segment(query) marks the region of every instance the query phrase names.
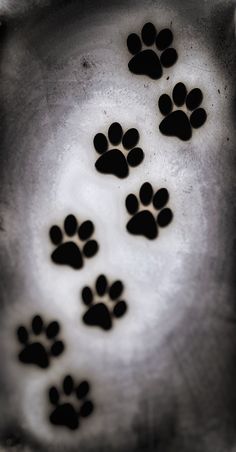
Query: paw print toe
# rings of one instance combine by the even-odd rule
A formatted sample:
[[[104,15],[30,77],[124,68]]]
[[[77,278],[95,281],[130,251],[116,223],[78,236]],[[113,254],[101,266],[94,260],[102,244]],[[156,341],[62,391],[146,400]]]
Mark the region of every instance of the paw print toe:
[[[119,301],[114,307],[113,311],[113,315],[117,318],[119,318],[121,317],[126,313],[127,309],[127,305],[125,301]]]
[[[84,287],[82,291],[82,299],[85,305],[90,305],[92,303],[93,299],[93,293],[91,289],[89,288],[91,287]]]
[[[163,188],[160,188],[155,194],[153,198],[153,206],[158,210],[163,208],[167,203],[169,199],[169,194],[167,189]]]
[[[159,213],[157,218],[157,222],[160,227],[164,227],[166,226],[172,221],[173,215],[172,211],[168,208],[164,208],[166,209],[160,210],[162,211]]]
[[[83,222],[79,228],[78,233],[79,237],[82,241],[87,240],[91,237],[94,231],[94,226],[92,222],[88,220],[88,221]]]
[[[145,182],[141,187],[139,191],[139,196],[141,204],[146,208],[140,210],[139,202],[137,198],[134,194],[129,194],[126,199],[126,208],[131,217],[126,226],[128,232],[134,235],[141,235],[150,240],[155,239],[158,235],[158,227],[166,227],[171,221],[173,216],[172,212],[169,208],[165,207],[169,199],[169,194],[166,188],[159,189],[155,194],[152,186],[149,182]],[[153,208],[159,212],[156,219],[153,213]]]
[[[63,384],[63,388],[64,392],[66,395],[70,395],[72,392],[74,388],[74,383],[73,379],[71,375],[67,375],[64,379]]]
[[[95,163],[95,167],[97,171],[103,174],[110,174],[122,179],[127,177],[129,173],[129,167],[136,167],[144,160],[144,154],[142,149],[137,147],[136,146],[139,140],[139,133],[136,128],[131,128],[123,134],[123,130],[120,124],[116,122],[111,125],[108,130],[108,134],[109,142],[114,146],[119,146],[124,149],[113,148],[108,150],[109,146],[105,145],[105,140],[101,139],[101,135],[106,138],[104,134],[97,134],[94,139],[94,146],[96,151],[101,154]],[[100,145],[103,141],[103,146]]]
[[[192,126],[192,127],[196,129],[200,127],[206,122],[207,116],[206,112],[203,108],[199,108],[193,112],[190,117],[190,122]]]
[[[159,101],[158,103],[160,112],[165,116],[171,113],[171,112],[173,108],[173,104],[171,98],[166,94],[164,94],[160,96]]]
[[[35,335],[37,335],[41,334],[41,333],[43,329],[43,322],[42,318],[38,315],[36,315],[32,320],[32,330]]]
[[[160,122],[159,128],[161,133],[167,136],[174,136],[184,141],[186,141],[190,139],[192,135],[192,128],[199,128],[204,124],[207,118],[207,114],[203,108],[198,108],[201,104],[203,99],[203,95],[200,89],[196,88],[192,90],[187,94],[186,86],[182,83],[177,83],[174,88],[172,93],[173,103],[169,96],[164,93],[159,99],[159,106],[160,112],[166,117]],[[185,104],[188,110],[192,112],[189,118],[186,112],[180,109]],[[174,103],[179,109],[172,111]]]
[[[130,167],[135,167],[141,164],[144,158],[144,153],[142,149],[140,148],[133,148],[129,153],[127,157],[127,161]]]
[[[109,140],[112,145],[117,145],[121,142],[123,134],[123,130],[121,126],[118,122],[112,123],[108,130],[108,136]]]
[[[159,50],[164,50],[172,44],[173,40],[173,34],[171,30],[167,28],[165,28],[159,32],[156,38],[156,45]]]
[[[175,86],[172,93],[172,97],[175,104],[175,105],[179,107],[184,105],[186,98],[187,94],[187,90],[185,85],[182,83],[180,82],[175,85]],[[170,98],[171,104],[172,102]]]
[[[166,49],[162,54],[160,58],[161,63],[163,67],[168,68],[172,66],[176,63],[178,57],[177,54],[176,50],[172,48],[168,48],[170,49]]]
[[[84,245],[83,250],[83,255],[84,253],[85,257],[90,258],[94,256],[97,253],[98,249],[98,243],[94,240],[90,240]]]
[[[55,388],[54,386],[50,388],[48,396],[49,396],[49,400],[52,405],[57,405],[57,404],[59,400],[59,393],[56,387]]]
[[[56,226],[52,226],[49,232],[50,238],[52,242],[54,245],[58,245],[62,242],[63,236],[61,230],[58,226],[54,225]]]
[[[120,281],[115,281],[111,286],[109,291],[109,295],[111,299],[112,300],[116,300],[122,293],[124,288],[122,282]]]
[[[151,201],[153,194],[153,189],[151,184],[147,182],[141,186],[139,194],[140,199],[143,205],[148,205]]]
[[[29,336],[28,332],[24,326],[20,326],[17,330],[17,334],[18,340],[21,344],[26,344],[28,340]]]
[[[71,237],[76,234],[77,228],[78,228],[78,224],[76,219],[74,215],[71,214],[67,216],[64,221],[64,229],[67,236]]]
[[[51,355],[55,357],[57,357],[62,354],[62,353],[64,350],[64,345],[62,341],[56,341],[51,347]]]
[[[46,331],[46,334],[47,338],[51,339],[58,335],[60,330],[60,326],[58,322],[56,321],[52,321],[47,327],[45,331]]]
[[[82,318],[84,323],[89,326],[96,326],[106,331],[111,330],[113,323],[112,318],[114,317],[119,318],[123,316],[127,309],[126,302],[120,299],[124,289],[123,283],[119,280],[116,281],[109,286],[106,276],[102,274],[97,279],[95,285],[95,293],[87,286],[82,289],[82,298],[83,302],[88,308]]]
[[[97,278],[96,285],[96,289],[97,293],[99,296],[103,296],[106,292],[107,290],[108,284],[106,276],[102,274]]]
[[[138,210],[139,205],[137,197],[133,194],[131,194],[127,196],[126,201],[126,206],[127,210],[131,215],[135,214]]]
[[[137,144],[139,140],[139,133],[137,129],[133,128],[130,128],[124,135],[122,141],[123,147],[127,150],[128,150],[135,147]]]
[[[129,35],[127,39],[127,46],[130,53],[134,55],[139,52],[141,51],[142,45],[141,40],[137,34],[135,33],[133,33]]]
[[[108,141],[105,135],[101,133],[99,133],[95,135],[93,143],[94,143],[95,150],[100,154],[102,154],[107,151],[108,147]]]
[[[86,381],[82,381],[78,386],[76,389],[76,394],[78,399],[80,400],[87,396],[90,390],[90,386],[88,382]]]
[[[80,415],[81,417],[85,418],[89,416],[90,416],[90,413],[91,415],[94,409],[94,406],[92,402],[90,401],[86,401],[82,406],[80,410]]]
[[[199,107],[203,100],[203,96],[202,91],[198,88],[194,88],[196,89],[192,89],[187,96],[186,101],[186,105],[189,110],[194,110]]]
[[[144,25],[142,29],[141,34],[143,42],[146,46],[150,46],[154,44],[157,32],[155,26],[150,22]]]

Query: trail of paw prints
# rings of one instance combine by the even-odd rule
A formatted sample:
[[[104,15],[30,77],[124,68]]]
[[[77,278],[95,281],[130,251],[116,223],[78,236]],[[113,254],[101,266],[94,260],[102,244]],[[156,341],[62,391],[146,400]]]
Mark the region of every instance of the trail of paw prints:
[[[27,328],[24,326],[19,326],[17,330],[17,337],[19,342],[23,347],[18,356],[20,362],[24,364],[32,364],[44,369],[49,367],[51,359],[61,355],[65,348],[64,343],[60,340],[57,339],[60,332],[60,326],[57,321],[53,321],[46,325],[40,315],[37,315],[32,318],[31,327]]]
[[[142,235],[149,239],[155,239],[158,235],[158,229],[165,227],[172,221],[173,215],[171,208],[165,207],[169,199],[169,194],[166,188],[161,188],[154,194],[153,188],[151,184],[146,181],[141,187],[139,193],[140,201],[144,208],[140,209],[140,204],[136,195],[132,194],[129,194],[126,199],[126,206],[128,213],[132,216],[126,225],[128,232],[134,235]]]
[[[168,94],[163,94],[159,99],[159,107],[160,111],[165,117],[162,121],[159,126],[161,133],[167,136],[175,136],[182,140],[186,141],[190,139],[192,135],[192,128],[200,128],[206,122],[207,116],[206,112],[203,108],[199,108],[203,99],[202,91],[198,88],[194,88],[187,94],[186,86],[182,82],[175,84],[172,94],[172,100]],[[190,118],[187,114],[184,110],[183,112],[184,105],[190,112]],[[173,102],[176,107],[181,107],[183,108],[173,111]]]
[[[131,54],[134,55],[128,64],[129,69],[132,73],[140,75],[146,75],[153,79],[160,79],[163,73],[163,67],[168,68],[172,66],[176,63],[178,56],[176,50],[170,47],[173,41],[173,34],[171,30],[167,28],[163,29],[157,34],[157,31],[155,27],[152,23],[146,23],[143,27],[141,33],[142,42],[138,34],[134,33],[130,34],[127,39],[127,47]],[[145,46],[149,47],[156,46],[154,49],[147,49],[143,50],[142,41]],[[156,48],[162,53],[158,56]]]
[[[63,265],[67,265],[75,269],[81,269],[84,264],[84,258],[90,258],[96,255],[99,248],[97,241],[92,239],[91,238],[94,232],[94,225],[92,221],[88,220],[79,225],[74,215],[70,214],[64,219],[64,237],[60,227],[56,225],[52,226],[49,232],[51,241],[57,248],[52,252],[51,257],[54,263]]]
[[[77,430],[80,425],[81,418],[85,418],[90,416],[94,410],[94,406],[92,402],[88,397],[90,390],[90,384],[85,380],[76,385],[72,376],[67,374],[64,379],[60,390],[55,386],[50,387],[48,394],[49,401],[54,408],[49,417],[50,422],[55,426],[66,427],[71,430]]]
[[[129,167],[135,167],[141,164],[144,158],[144,153],[142,149],[137,146],[139,139],[139,133],[137,129],[131,128],[124,133],[120,124],[116,122],[111,124],[108,130],[108,137],[109,141],[112,146],[120,146],[121,149],[116,148],[108,149],[109,145],[107,138],[103,133],[98,133],[94,138],[94,146],[96,151],[101,155],[97,160],[95,164],[96,169],[101,173],[114,175],[120,178],[124,178],[128,176],[129,172]]]
[[[106,275],[100,275],[96,281],[94,292],[89,286],[84,287],[82,291],[82,297],[83,303],[87,306],[87,310],[82,318],[84,323],[89,326],[97,326],[104,330],[111,330],[113,323],[113,319],[123,317],[127,310],[127,303],[121,298],[124,288],[122,282],[118,280],[114,282],[109,287]]]

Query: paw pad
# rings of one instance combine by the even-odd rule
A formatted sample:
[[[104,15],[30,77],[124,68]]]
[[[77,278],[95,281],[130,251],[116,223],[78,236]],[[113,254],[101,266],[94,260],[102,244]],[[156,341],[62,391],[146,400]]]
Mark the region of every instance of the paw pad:
[[[97,326],[105,330],[110,330],[112,326],[112,318],[121,318],[125,313],[127,309],[127,305],[124,300],[120,300],[123,290],[123,285],[121,281],[117,280],[109,287],[106,276],[100,275],[96,281],[96,285],[94,293],[90,287],[84,287],[82,291],[82,299],[84,303],[88,308],[88,309],[83,316],[83,320],[86,325],[93,326]]]
[[[49,232],[50,238],[53,244],[57,246],[51,255],[53,262],[57,264],[67,265],[75,269],[79,269],[83,267],[84,257],[89,258],[94,256],[98,250],[98,243],[94,240],[90,240],[94,232],[94,224],[89,220],[84,222],[79,226],[77,221],[74,215],[68,215],[64,221],[64,229],[66,237],[64,236],[60,227],[56,225],[52,226]],[[80,245],[76,241],[82,242]]]
[[[179,83],[175,85],[172,94],[172,99],[167,94],[163,94],[159,99],[159,107],[160,111],[165,117],[159,125],[160,132],[167,136],[174,136],[186,141],[190,139],[192,135],[192,128],[200,128],[205,122],[207,118],[206,112],[203,108],[199,108],[203,99],[202,91],[198,88],[192,89],[187,95],[187,89],[183,83]],[[184,104],[191,113],[189,117],[183,110]],[[178,109],[172,112],[173,106],[173,102],[178,107],[182,107],[182,109]]]
[[[129,173],[129,167],[135,167],[139,165],[144,158],[144,153],[142,149],[138,147],[136,147],[139,141],[139,132],[134,128],[128,129],[124,135],[121,125],[118,123],[114,123],[109,127],[108,134],[109,143],[113,146],[118,146],[122,147],[122,150],[117,148],[108,149],[109,145],[108,141],[105,135],[101,133],[96,134],[94,138],[94,146],[96,151],[101,155],[95,163],[96,170],[104,174],[111,174],[121,178],[127,177]]]
[[[142,235],[149,239],[155,239],[158,235],[158,227],[165,227],[171,222],[173,215],[171,209],[165,207],[169,199],[169,194],[166,188],[161,188],[154,194],[152,185],[146,181],[141,187],[139,193],[139,197],[144,209],[140,210],[140,205],[137,197],[133,194],[129,194],[126,199],[126,206],[127,210],[132,217],[127,224],[127,231],[134,235]],[[156,218],[156,211],[159,211]]]
[[[132,73],[146,75],[153,79],[159,79],[162,75],[163,71],[162,67],[168,68],[174,65],[178,57],[176,50],[173,48],[169,48],[173,40],[173,35],[171,29],[163,29],[157,34],[155,26],[151,23],[146,23],[143,27],[141,33],[142,41],[137,34],[133,33],[128,36],[127,43],[128,49],[133,56],[128,65],[129,69]],[[149,49],[142,50],[142,42],[147,48],[155,45],[159,52],[161,52],[160,59],[157,53],[157,50]]]
[[[64,345],[62,341],[57,339],[57,337],[60,331],[60,326],[57,321],[53,321],[46,326],[45,326],[41,316],[37,315],[33,317],[30,330],[24,326],[20,326],[17,330],[18,341],[24,346],[18,356],[20,361],[25,364],[33,364],[41,368],[45,368],[49,367],[51,357],[58,357],[64,351]]]
[[[79,384],[75,386],[74,379],[69,374],[64,378],[61,391],[60,392],[56,386],[51,387],[48,394],[50,403],[54,406],[54,409],[50,415],[49,419],[51,423],[56,426],[64,426],[71,430],[79,429],[80,419],[90,416],[94,408],[92,402],[87,398],[91,387],[87,381],[83,381]]]

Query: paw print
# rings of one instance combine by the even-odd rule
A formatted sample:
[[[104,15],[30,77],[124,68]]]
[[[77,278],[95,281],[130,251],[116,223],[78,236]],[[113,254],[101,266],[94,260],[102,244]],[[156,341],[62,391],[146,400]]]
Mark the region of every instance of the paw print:
[[[142,27],[141,35],[143,43],[148,47],[152,46],[155,44],[157,48],[161,53],[160,58],[155,50],[149,49],[142,50],[142,43],[140,38],[137,34],[133,33],[128,36],[127,43],[128,49],[133,56],[133,57],[128,64],[129,69],[132,73],[146,75],[153,79],[159,79],[162,75],[163,72],[162,67],[168,68],[174,65],[178,57],[176,50],[169,47],[173,40],[173,35],[171,29],[163,29],[157,34],[155,26],[151,23],[147,23]]]
[[[75,269],[79,269],[83,267],[83,257],[89,258],[94,256],[98,250],[98,243],[94,240],[90,239],[94,231],[94,224],[89,220],[84,222],[79,226],[75,216],[71,214],[66,217],[64,221],[64,230],[69,240],[63,240],[63,235],[60,227],[56,225],[52,226],[49,233],[52,243],[58,247],[51,253],[51,257],[54,263],[67,265]],[[77,238],[83,243],[82,252],[78,244],[74,243]]]
[[[56,321],[52,321],[46,326],[45,326],[41,316],[37,315],[33,317],[30,331],[24,326],[20,326],[17,330],[17,334],[18,340],[24,347],[18,356],[20,361],[25,364],[33,364],[41,368],[45,368],[49,367],[51,357],[58,357],[64,351],[64,345],[62,341],[56,339],[60,331],[60,324]]]
[[[139,132],[134,128],[128,129],[124,135],[121,125],[116,122],[109,127],[108,136],[110,143],[114,146],[119,146],[122,140],[122,150],[115,148],[108,150],[108,141],[105,135],[101,133],[96,134],[94,138],[94,146],[97,152],[102,155],[98,159],[95,164],[96,169],[101,173],[114,175],[120,178],[124,178],[128,176],[129,172],[129,167],[135,167],[139,165],[144,158],[144,153],[142,149],[136,146],[139,140]],[[123,154],[128,151],[127,157]]]
[[[92,413],[94,408],[93,404],[87,397],[91,387],[87,381],[83,381],[78,385],[76,387],[72,376],[68,375],[63,379],[62,390],[60,391],[54,386],[51,387],[48,394],[50,403],[54,406],[54,409],[50,415],[49,419],[51,423],[56,426],[64,426],[71,430],[79,429],[80,419],[88,417]]]
[[[129,194],[126,199],[126,206],[127,210],[132,217],[127,224],[127,229],[131,234],[138,235],[142,235],[149,239],[155,239],[158,235],[158,227],[165,227],[170,223],[173,217],[173,213],[170,209],[165,207],[169,199],[169,194],[166,188],[159,189],[154,195],[152,185],[147,182],[140,187],[139,197],[143,206],[149,206],[149,209],[139,210],[139,203],[137,197],[133,194]],[[155,210],[160,211],[155,219]]]
[[[86,325],[93,326],[98,326],[105,330],[110,330],[112,326],[112,318],[121,318],[125,313],[127,309],[127,305],[125,301],[120,300],[121,295],[123,291],[123,285],[121,281],[117,280],[109,287],[106,277],[104,275],[100,275],[96,281],[96,293],[95,297],[90,287],[84,287],[82,291],[82,299],[85,305],[88,306],[88,310],[86,312],[83,316],[83,320]]]
[[[205,122],[207,118],[206,111],[202,108],[197,108],[201,105],[203,98],[202,91],[198,88],[192,89],[187,95],[187,89],[183,83],[177,83],[172,92],[173,103],[171,99],[167,94],[163,94],[159,99],[159,108],[161,112],[165,117],[160,124],[159,128],[162,133],[167,136],[174,136],[186,141],[190,139],[192,135],[192,128],[200,128]],[[181,108],[172,112],[174,102],[175,106],[184,108],[183,107],[185,103],[187,109],[191,112],[190,119],[187,115]]]

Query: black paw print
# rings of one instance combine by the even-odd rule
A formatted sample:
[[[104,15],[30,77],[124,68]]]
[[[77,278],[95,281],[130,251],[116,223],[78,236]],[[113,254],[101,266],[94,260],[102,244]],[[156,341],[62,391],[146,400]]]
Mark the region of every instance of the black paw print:
[[[169,96],[167,94],[163,94],[159,99],[159,108],[161,112],[165,117],[159,125],[160,130],[164,135],[177,137],[185,141],[190,139],[192,135],[192,128],[199,128],[205,123],[207,116],[206,111],[202,108],[197,108],[201,105],[203,98],[202,91],[198,88],[192,89],[187,95],[187,89],[183,83],[179,83],[175,85],[172,94],[173,102]],[[179,109],[172,112],[174,102],[177,107],[181,107],[185,104],[188,110],[192,112],[189,119],[185,111]]]
[[[33,316],[31,328],[29,331],[25,326],[20,326],[17,330],[17,334],[18,340],[24,347],[18,356],[20,361],[25,364],[33,364],[37,366],[42,368],[46,368],[50,365],[50,358],[59,356],[63,352],[64,348],[64,344],[61,340],[57,340],[57,337],[60,331],[60,326],[58,322],[54,321],[50,322],[46,327],[40,315]]]
[[[50,403],[54,406],[54,409],[50,415],[49,419],[52,424],[56,426],[63,426],[68,428],[72,430],[75,430],[79,428],[80,419],[87,417],[91,414],[94,408],[93,403],[89,400],[87,398],[90,388],[88,381],[83,381],[78,385],[76,387],[73,378],[68,374],[63,381],[61,394],[57,387],[53,386],[49,389],[49,399]]]
[[[51,253],[51,257],[54,263],[67,265],[75,269],[80,269],[83,265],[83,257],[89,258],[94,256],[98,250],[98,243],[94,240],[90,240],[91,237],[94,231],[94,226],[92,222],[88,220],[84,222],[79,226],[75,216],[71,214],[66,217],[64,221],[64,229],[65,233],[70,239],[71,240],[63,241],[63,235],[60,227],[56,225],[52,226],[49,233],[52,243],[58,247]],[[81,242],[85,242],[81,251],[79,246],[74,241],[79,238]],[[73,237],[73,242],[71,239]]]
[[[172,211],[168,208],[164,208],[169,199],[169,194],[166,188],[159,189],[154,195],[152,185],[147,182],[140,187],[139,197],[143,206],[149,206],[149,210],[146,209],[139,211],[139,203],[137,197],[133,194],[129,194],[126,199],[126,207],[129,213],[132,217],[127,224],[127,229],[131,234],[138,235],[142,235],[149,239],[155,239],[158,235],[158,227],[165,227],[170,223],[173,217]],[[155,217],[155,210],[159,210],[159,212],[156,219]]]
[[[95,297],[90,287],[84,287],[82,291],[82,298],[85,305],[88,306],[88,310],[86,312],[83,316],[83,320],[86,325],[93,326],[98,326],[105,330],[110,330],[112,326],[112,318],[118,318],[122,317],[125,313],[127,309],[127,305],[125,301],[120,300],[121,295],[123,291],[123,285],[121,281],[117,280],[109,287],[106,277],[104,275],[100,275],[97,279],[96,284],[96,292]],[[106,302],[112,306],[110,308],[106,306]]]
[[[116,122],[109,127],[108,136],[110,143],[114,146],[118,146],[122,142],[123,151],[129,151],[127,156],[119,149],[115,148],[108,150],[108,141],[105,135],[101,133],[96,134],[94,138],[94,147],[99,154],[103,154],[98,159],[95,164],[96,169],[101,173],[114,175],[120,178],[124,178],[128,176],[129,172],[129,166],[134,167],[138,166],[142,161],[144,157],[144,153],[142,149],[136,146],[139,140],[139,132],[134,128],[129,129],[124,135],[121,125]]]
[[[153,79],[159,79],[162,75],[163,72],[162,67],[168,68],[176,63],[178,56],[176,50],[169,47],[173,40],[173,35],[171,29],[163,29],[157,34],[155,26],[151,23],[147,23],[142,27],[141,35],[143,43],[148,47],[152,46],[155,44],[158,50],[161,51],[160,59],[155,50],[149,49],[142,50],[142,43],[140,38],[137,34],[133,33],[128,36],[127,43],[128,49],[133,56],[128,65],[130,71],[135,74],[141,74],[146,75]]]

